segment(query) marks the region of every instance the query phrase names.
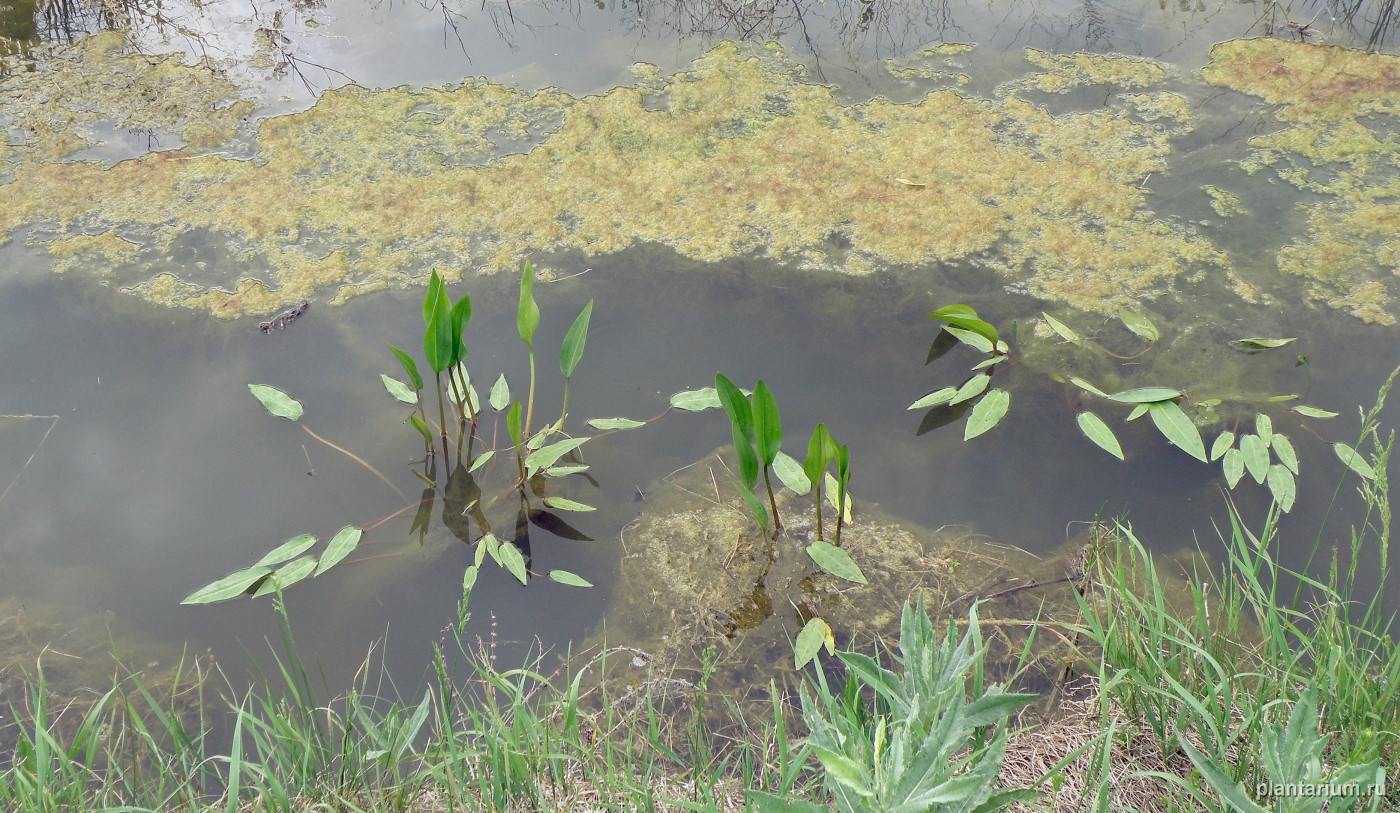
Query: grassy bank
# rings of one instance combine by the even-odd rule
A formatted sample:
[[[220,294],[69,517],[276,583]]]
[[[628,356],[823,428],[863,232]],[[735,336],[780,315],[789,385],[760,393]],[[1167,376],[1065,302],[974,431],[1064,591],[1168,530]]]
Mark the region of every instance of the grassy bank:
[[[298,654],[291,623],[278,603],[283,638],[274,668],[250,689],[198,660],[157,688],[128,673],[88,698],[58,699],[37,671],[24,699],[4,711],[0,811],[121,811],[758,810],[769,812],[964,810],[1393,810],[1400,806],[1400,661],[1382,590],[1390,578],[1387,464],[1394,439],[1376,426],[1380,403],[1365,416],[1363,441],[1373,478],[1348,477],[1338,492],[1360,481],[1361,518],[1341,545],[1319,538],[1305,567],[1290,571],[1278,559],[1279,513],[1251,530],[1231,505],[1218,533],[1216,565],[1204,553],[1187,579],[1170,571],[1124,524],[1102,523],[1084,567],[1078,622],[1040,629],[1074,646],[1058,684],[1037,697],[987,683],[975,604],[965,619],[929,619],[921,606],[906,607],[899,640],[880,652],[823,654],[802,687],[770,686],[742,705],[707,690],[707,674],[671,674],[631,685],[608,680],[608,663],[646,656],[622,647],[566,660],[540,656],[523,665],[501,665],[490,649],[462,639],[470,598],[419,684],[401,685],[368,657],[351,692],[326,698]]]

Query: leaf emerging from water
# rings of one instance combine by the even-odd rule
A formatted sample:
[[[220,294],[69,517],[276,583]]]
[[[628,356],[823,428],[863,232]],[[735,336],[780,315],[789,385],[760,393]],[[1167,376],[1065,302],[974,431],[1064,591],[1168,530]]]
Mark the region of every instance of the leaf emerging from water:
[[[479,456],[473,461],[468,469],[468,473],[474,472],[490,460],[494,456],[495,452],[494,450],[488,450]]]
[[[559,583],[571,586],[590,588],[595,586],[581,577],[571,572],[557,569],[549,571],[549,578]]]
[[[858,566],[844,550],[819,539],[808,546],[807,551],[813,560],[825,571],[839,578],[861,584],[867,584],[868,580]]]
[[[302,404],[282,391],[269,386],[254,384],[248,384],[249,390],[264,406],[273,415],[295,421],[303,415],[303,408]]]
[[[1077,424],[1086,437],[1121,461],[1125,459],[1120,445],[1115,435],[1102,419],[1092,412],[1081,412],[1076,417]]]
[[[964,440],[970,440],[988,431],[997,425],[1005,416],[1009,408],[1010,393],[1000,389],[993,389],[974,405],[965,428]]]
[[[1361,454],[1347,444],[1341,443],[1336,443],[1332,445],[1338,458],[1354,472],[1365,479],[1374,480],[1376,475],[1374,470]]]
[[[560,366],[561,372],[565,378],[570,378],[583,354],[594,301],[590,300],[573,323],[566,335],[561,347],[560,360]]]
[[[313,575],[318,576],[341,561],[352,552],[358,546],[363,534],[362,530],[354,526],[345,526],[331,539],[322,555]]]
[[[1203,462],[1208,462],[1203,443],[1197,428],[1176,403],[1168,400],[1148,403],[1150,417],[1160,432],[1172,443]]]

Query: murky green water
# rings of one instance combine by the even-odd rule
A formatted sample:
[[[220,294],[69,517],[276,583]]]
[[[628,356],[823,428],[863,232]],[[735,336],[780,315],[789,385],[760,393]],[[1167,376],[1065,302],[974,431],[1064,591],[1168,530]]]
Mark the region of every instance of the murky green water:
[[[711,384],[716,369],[743,383],[766,380],[795,441],[821,420],[852,450],[855,497],[922,526],[969,525],[1002,544],[1053,552],[1095,515],[1128,515],[1140,535],[1165,549],[1214,540],[1210,520],[1223,517],[1222,473],[1169,446],[1147,421],[1114,425],[1130,459],[1123,465],[1084,440],[1072,418],[1087,403],[1053,376],[1081,375],[1105,386],[1177,386],[1198,400],[1293,394],[1344,416],[1312,425],[1330,441],[1354,441],[1354,405],[1367,402],[1397,360],[1393,216],[1395,67],[1347,63],[1365,87],[1324,89],[1353,106],[1322,115],[1303,90],[1254,88],[1269,101],[1212,85],[1199,75],[1213,41],[1285,24],[1247,3],[1200,10],[1138,5],[961,8],[831,3],[811,7],[736,6],[788,45],[788,55],[711,57],[682,81],[666,78],[706,53],[718,28],[682,9],[527,7],[497,35],[442,46],[441,12],[334,7],[298,17],[297,55],[379,87],[489,76],[474,98],[510,109],[485,116],[489,145],[474,144],[477,106],[347,90],[302,117],[266,123],[254,162],[204,153],[180,119],[158,120],[188,151],[105,167],[143,149],[139,137],[81,150],[102,166],[13,159],[3,223],[13,239],[0,250],[0,414],[0,439],[0,520],[0,594],[116,615],[153,636],[228,652],[273,630],[267,601],[179,608],[179,598],[294,535],[368,524],[405,509],[406,498],[296,425],[267,415],[245,390],[249,381],[280,387],[306,403],[305,427],[367,460],[410,498],[422,489],[408,468],[422,447],[377,376],[398,372],[383,343],[417,347],[421,288],[370,292],[328,305],[346,282],[393,288],[433,263],[508,268],[526,254],[561,281],[540,285],[542,370],[584,300],[596,300],[592,334],[570,398],[573,416],[648,418],[665,410],[670,393]],[[511,642],[569,643],[598,629],[613,602],[622,528],[656,504],[649,484],[728,442],[728,428],[716,412],[674,415],[588,445],[594,481],[570,495],[600,510],[570,519],[592,542],[532,531],[533,568],[573,570],[599,586],[587,592],[536,579],[527,589],[489,567],[473,596],[477,632]],[[392,658],[413,665],[452,620],[469,551],[435,521],[421,545],[408,511],[372,529],[357,560],[288,593],[303,647],[343,676],[388,628]],[[906,405],[933,389],[960,382],[978,355],[964,347],[926,364],[935,329],[927,311],[956,301],[971,304],[1013,338],[1024,366],[996,379],[1014,398],[1008,420],[975,442]],[[509,276],[469,277],[453,291],[475,297],[469,364],[480,387],[505,371],[518,394],[526,376]],[[1303,471],[1284,544],[1307,550],[1343,470],[1327,444],[1267,406],[1297,447]],[[1143,348],[1112,315],[1120,306],[1148,312],[1164,338],[1140,359],[1069,352],[1035,324],[1046,309],[1122,356]],[[1020,51],[1029,46],[1056,53],[1115,51],[1161,59],[1148,92],[1120,76],[1082,81],[1076,67]],[[529,94],[550,84],[580,95],[638,79],[626,69],[640,59],[659,68],[641,75],[650,95],[579,98]],[[308,295],[312,310],[281,333],[258,334],[256,317]],[[1301,337],[1288,348],[1247,356],[1226,343],[1245,336]],[[1235,162],[1255,156],[1246,138],[1277,132],[1270,165],[1248,175]],[[157,279],[161,296],[196,308],[165,308],[113,289]],[[1263,515],[1269,492],[1246,480],[1234,497],[1250,518]],[[395,127],[422,112],[455,116],[452,132]],[[1278,70],[1318,71],[1305,48],[1276,56]],[[969,54],[923,54],[937,40],[983,43]],[[1260,406],[1224,407],[1205,440]],[[1301,268],[1331,262],[1323,276],[1278,273],[1288,256]],[[557,383],[545,375],[541,403],[557,404]],[[956,88],[917,109],[907,105],[944,86]],[[1332,40],[1355,41],[1340,25],[1325,27]],[[812,127],[839,119],[865,132]],[[1323,533],[1340,541],[1345,511]],[[297,97],[294,77],[270,85]],[[899,104],[865,105],[874,92]]]

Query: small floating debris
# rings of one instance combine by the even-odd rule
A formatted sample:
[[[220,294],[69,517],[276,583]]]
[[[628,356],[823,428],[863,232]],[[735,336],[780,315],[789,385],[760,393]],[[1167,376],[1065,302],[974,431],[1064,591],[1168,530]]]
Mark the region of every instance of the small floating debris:
[[[270,320],[259,324],[259,330],[263,333],[270,333],[275,330],[282,330],[304,314],[309,308],[309,301],[304,300],[300,304]]]

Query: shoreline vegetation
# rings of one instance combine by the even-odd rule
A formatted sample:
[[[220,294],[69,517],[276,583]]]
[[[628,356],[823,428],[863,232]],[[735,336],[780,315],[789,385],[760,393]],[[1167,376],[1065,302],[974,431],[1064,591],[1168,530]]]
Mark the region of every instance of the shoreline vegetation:
[[[1254,530],[1228,504],[1214,567],[1203,552],[1181,587],[1159,571],[1160,562],[1124,523],[1099,522],[1097,555],[1085,562],[1078,623],[1044,624],[1034,632],[1072,642],[1061,679],[1046,692],[1019,694],[1017,669],[1003,685],[992,684],[975,604],[965,618],[930,618],[921,602],[905,606],[899,637],[867,652],[819,653],[798,685],[755,686],[744,698],[725,697],[707,686],[716,655],[709,651],[699,671],[656,669],[647,680],[611,681],[609,663],[645,661],[642,651],[617,645],[563,660],[541,652],[522,664],[500,664],[491,642],[466,640],[470,587],[419,685],[389,675],[371,649],[350,691],[328,699],[301,658],[280,594],[275,604],[282,639],[274,670],[244,689],[205,659],[192,659],[159,683],[121,669],[97,692],[66,700],[51,691],[44,674],[55,653],[34,654],[29,681],[0,714],[0,810],[29,811],[492,811],[640,810],[790,813],[939,810],[1337,811],[1394,809],[1400,801],[1400,662],[1386,601],[1390,520],[1387,465],[1395,439],[1377,421],[1394,374],[1364,416],[1360,441],[1376,477],[1361,481],[1359,521],[1339,545],[1318,536],[1307,562],[1295,572],[1275,559],[1282,515],[1276,509]]]

